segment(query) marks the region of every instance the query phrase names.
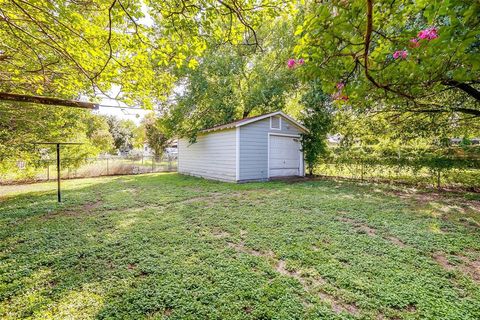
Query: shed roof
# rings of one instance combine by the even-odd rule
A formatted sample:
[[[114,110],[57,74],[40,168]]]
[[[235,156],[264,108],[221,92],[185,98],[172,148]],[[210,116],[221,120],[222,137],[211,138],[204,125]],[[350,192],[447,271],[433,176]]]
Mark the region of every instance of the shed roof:
[[[257,116],[249,117],[225,124],[219,125],[209,128],[200,131],[206,133],[210,132],[234,128],[238,127],[254,122],[273,116],[279,115],[282,116],[290,121],[305,132],[309,130],[296,120],[281,111],[273,112]]]

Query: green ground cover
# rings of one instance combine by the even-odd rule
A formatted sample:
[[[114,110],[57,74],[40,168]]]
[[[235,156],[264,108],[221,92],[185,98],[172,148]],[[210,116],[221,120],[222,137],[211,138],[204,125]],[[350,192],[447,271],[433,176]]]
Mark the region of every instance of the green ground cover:
[[[57,205],[53,183],[0,187],[0,317],[5,319],[30,318],[218,319],[480,319],[480,195],[471,193],[438,193],[392,186],[332,181],[314,181],[298,183],[275,182],[234,185],[181,176],[171,173],[64,181],[64,204]]]

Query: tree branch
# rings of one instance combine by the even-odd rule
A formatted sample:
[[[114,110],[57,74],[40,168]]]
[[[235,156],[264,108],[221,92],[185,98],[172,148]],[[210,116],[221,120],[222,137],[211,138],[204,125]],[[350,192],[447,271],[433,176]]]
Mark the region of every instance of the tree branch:
[[[447,108],[447,107],[444,109],[408,109],[404,110],[405,112],[420,113],[442,113],[457,112],[465,114],[469,114],[474,116],[474,118],[479,117],[480,117],[480,110],[474,109],[464,108],[458,107],[460,108]]]
[[[111,4],[108,9],[108,17],[109,23],[108,28],[109,32],[108,34],[107,43],[109,48],[109,52],[108,57],[103,66],[94,76],[92,79],[92,81],[99,77],[100,75],[106,68],[113,56],[113,49],[111,44],[112,32],[112,11],[117,1],[118,0],[114,0]]]
[[[6,101],[25,102],[38,104],[60,106],[73,107],[87,109],[94,109],[98,108],[98,104],[93,103],[89,102],[85,102],[74,100],[65,99],[49,97],[42,96],[38,96],[0,92],[0,101]]]
[[[480,91],[470,85],[466,83],[464,83],[454,80],[447,80],[442,82],[442,84],[451,86],[459,89],[463,91],[478,101],[480,101]]]
[[[230,10],[230,12],[235,14],[240,22],[242,24],[249,30],[251,31],[255,41],[253,45],[257,46],[262,52],[263,50],[258,40],[256,32],[254,28],[248,23],[247,22],[241,13],[240,9],[237,5],[235,1],[233,1],[233,6],[234,4],[235,8],[229,4],[221,0],[218,0],[218,2],[229,10]],[[247,44],[249,44],[248,41]]]
[[[409,99],[414,101],[414,97],[404,92],[393,89],[387,84],[382,84],[376,81],[369,72],[369,65],[368,61],[369,51],[371,40],[371,35],[373,31],[373,0],[367,0],[367,26],[365,34],[365,38],[364,61],[364,69],[366,78],[371,82],[378,88],[391,92]]]

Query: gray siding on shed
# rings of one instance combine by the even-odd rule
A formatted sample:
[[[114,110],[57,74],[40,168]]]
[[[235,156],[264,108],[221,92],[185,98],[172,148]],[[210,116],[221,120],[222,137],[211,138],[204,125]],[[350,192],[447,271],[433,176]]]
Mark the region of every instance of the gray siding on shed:
[[[281,130],[270,129],[270,118],[268,118],[244,125],[239,127],[240,131],[239,148],[240,146],[239,171],[239,180],[259,180],[268,179],[268,133],[299,135],[301,131],[298,127],[288,120],[282,117],[282,123]]]
[[[191,144],[185,139],[178,140],[178,172],[184,174],[225,181],[236,181],[236,129],[226,130],[214,132],[198,136],[196,143]]]

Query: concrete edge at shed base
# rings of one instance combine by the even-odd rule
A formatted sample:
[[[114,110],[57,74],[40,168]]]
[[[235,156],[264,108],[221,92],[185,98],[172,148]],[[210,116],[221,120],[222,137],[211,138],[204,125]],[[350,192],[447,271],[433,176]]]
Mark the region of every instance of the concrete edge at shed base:
[[[306,178],[303,176],[295,176],[277,177],[269,178],[253,179],[237,180],[232,180],[220,179],[212,177],[198,175],[189,173],[183,172],[182,173],[178,172],[179,175],[181,175],[189,177],[194,177],[211,181],[230,183],[242,184],[245,183],[262,182],[277,181],[283,181],[291,179],[295,179]]]
[[[236,181],[235,180],[221,179],[219,178],[206,176],[192,173],[182,172],[176,172],[180,175],[194,177],[212,181],[222,182],[231,183],[236,183]]]
[[[271,180],[267,178],[261,178],[259,179],[249,179],[239,180],[235,182],[239,184],[245,183],[256,182],[267,182]]]

